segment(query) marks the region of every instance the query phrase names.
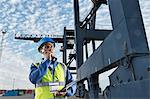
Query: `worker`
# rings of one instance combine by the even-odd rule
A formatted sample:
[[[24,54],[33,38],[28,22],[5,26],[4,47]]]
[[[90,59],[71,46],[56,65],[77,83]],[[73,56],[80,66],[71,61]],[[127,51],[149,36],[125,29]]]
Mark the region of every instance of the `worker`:
[[[76,90],[76,84],[73,85],[67,89],[64,90],[64,87],[68,84],[69,84],[74,81],[72,76],[70,72],[67,68],[65,64],[57,61],[57,58],[54,57],[54,54],[55,42],[52,38],[44,37],[38,43],[38,50],[44,57],[44,61],[43,61],[40,63],[36,63],[31,65],[31,70],[29,76],[29,80],[30,78],[31,83],[35,84],[35,99],[64,99],[67,95],[67,97],[72,96],[75,94]]]

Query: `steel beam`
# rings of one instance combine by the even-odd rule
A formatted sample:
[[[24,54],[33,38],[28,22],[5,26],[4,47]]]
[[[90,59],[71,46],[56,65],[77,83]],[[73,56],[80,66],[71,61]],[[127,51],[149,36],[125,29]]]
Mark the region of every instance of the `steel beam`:
[[[95,27],[96,23],[95,25],[96,21],[96,13],[95,13],[92,19],[89,24],[89,29],[91,30],[95,30]],[[93,52],[94,52],[96,48],[95,45],[95,40],[92,40],[92,42]]]
[[[82,34],[83,32],[83,38],[87,40],[103,40],[110,34],[112,30],[98,30],[94,29],[96,30],[83,30]]]
[[[76,40],[75,38],[76,50],[76,57],[77,55],[76,59],[77,63],[77,68],[78,68],[82,65],[83,61],[83,40],[84,42],[83,38],[83,34],[80,33],[82,33],[80,28],[79,13],[79,4],[78,0],[74,0],[74,10],[75,24],[75,34]]]
[[[99,78],[98,80],[99,76],[97,75],[91,75],[88,79],[89,95],[89,99],[99,99],[99,94],[101,90],[100,91],[99,84]]]
[[[134,81],[132,82],[126,83],[116,86],[108,86],[104,92],[105,99],[149,99],[150,97],[149,95],[150,91],[150,85],[149,87],[150,82],[149,84],[150,80],[148,79],[144,80]]]
[[[66,27],[64,27],[64,31],[63,40],[63,63],[65,63],[66,65],[67,61],[67,44],[66,31]]]
[[[49,37],[53,39],[54,39],[55,42],[59,43],[63,43],[63,35],[46,35],[40,34],[42,35],[34,34],[29,35],[31,34],[15,34],[15,39],[24,40],[28,40],[32,41],[37,42],[42,38],[45,37]]]
[[[139,11],[139,7],[137,1],[138,0],[132,0],[132,2],[128,0],[110,0],[109,3],[111,11],[111,16],[113,20],[113,25],[114,29],[107,37],[103,42],[101,45],[88,59],[78,70],[78,79],[83,79],[88,76],[92,74],[102,70],[105,68],[110,69],[114,66],[110,65],[118,61],[127,55],[129,55],[135,53],[149,53],[149,50],[144,28],[141,15]],[[118,15],[122,17],[121,18],[119,22],[117,18],[118,17],[114,17]],[[126,2],[130,3],[129,4],[128,6]],[[127,10],[131,10],[129,12],[129,14]],[[136,5],[136,7],[132,7],[135,5]],[[118,8],[120,8],[119,10],[118,12]],[[131,14],[131,12],[133,13],[135,14]],[[124,10],[125,8],[125,12]],[[88,75],[87,73],[88,71]]]
[[[96,4],[95,3],[93,7],[87,16],[84,20],[82,23],[81,21],[80,28],[84,29],[82,28],[86,28],[87,24],[92,20],[93,20],[93,17],[95,17],[96,12],[101,5],[102,4],[107,4],[107,1],[105,0],[98,0]]]

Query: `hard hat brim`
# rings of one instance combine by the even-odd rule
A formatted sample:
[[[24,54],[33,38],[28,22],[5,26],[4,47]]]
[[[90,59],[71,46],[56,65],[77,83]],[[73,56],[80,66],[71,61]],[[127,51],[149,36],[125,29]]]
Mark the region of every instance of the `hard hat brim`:
[[[41,52],[41,48],[47,43],[52,43],[54,46],[55,48],[55,43],[53,42],[46,42],[42,43],[38,48],[38,51]]]

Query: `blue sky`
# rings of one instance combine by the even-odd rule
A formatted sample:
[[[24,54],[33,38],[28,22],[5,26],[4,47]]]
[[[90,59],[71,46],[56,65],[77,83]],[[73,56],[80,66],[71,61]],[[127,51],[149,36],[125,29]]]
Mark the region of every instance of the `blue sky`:
[[[32,42],[28,41],[15,40],[13,35],[17,33],[20,34],[58,34],[62,35],[63,33],[63,29],[65,26],[69,29],[73,29],[74,25],[73,0],[0,0],[0,30],[4,30],[8,31],[4,38],[3,47],[2,59],[0,65],[0,89],[4,88],[8,89],[13,87],[13,82],[15,82],[15,88],[29,88],[33,87],[28,80],[29,67],[32,62],[39,61],[41,58],[36,49],[36,44]],[[103,29],[111,29],[111,23],[109,13],[108,6],[103,5],[99,11],[97,13],[96,28]],[[144,24],[146,29],[148,40],[150,42],[150,8],[150,0],[139,0],[144,20]],[[80,12],[82,13],[80,16],[80,20],[84,20],[82,19],[87,15],[90,10],[92,6],[92,4],[90,0],[79,0],[80,2],[80,8],[81,6]],[[61,53],[59,53],[59,49],[60,45],[56,45],[56,55],[57,57],[61,57]],[[2,33],[1,35],[0,33],[0,43],[1,41]],[[61,58],[58,59],[61,61]]]

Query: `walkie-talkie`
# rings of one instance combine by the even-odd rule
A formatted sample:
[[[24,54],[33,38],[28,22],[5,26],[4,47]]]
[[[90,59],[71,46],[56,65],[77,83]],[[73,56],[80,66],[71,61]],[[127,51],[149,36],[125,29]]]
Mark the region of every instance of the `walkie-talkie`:
[[[51,55],[52,59],[52,63],[53,63],[58,59],[56,57],[52,56]]]

